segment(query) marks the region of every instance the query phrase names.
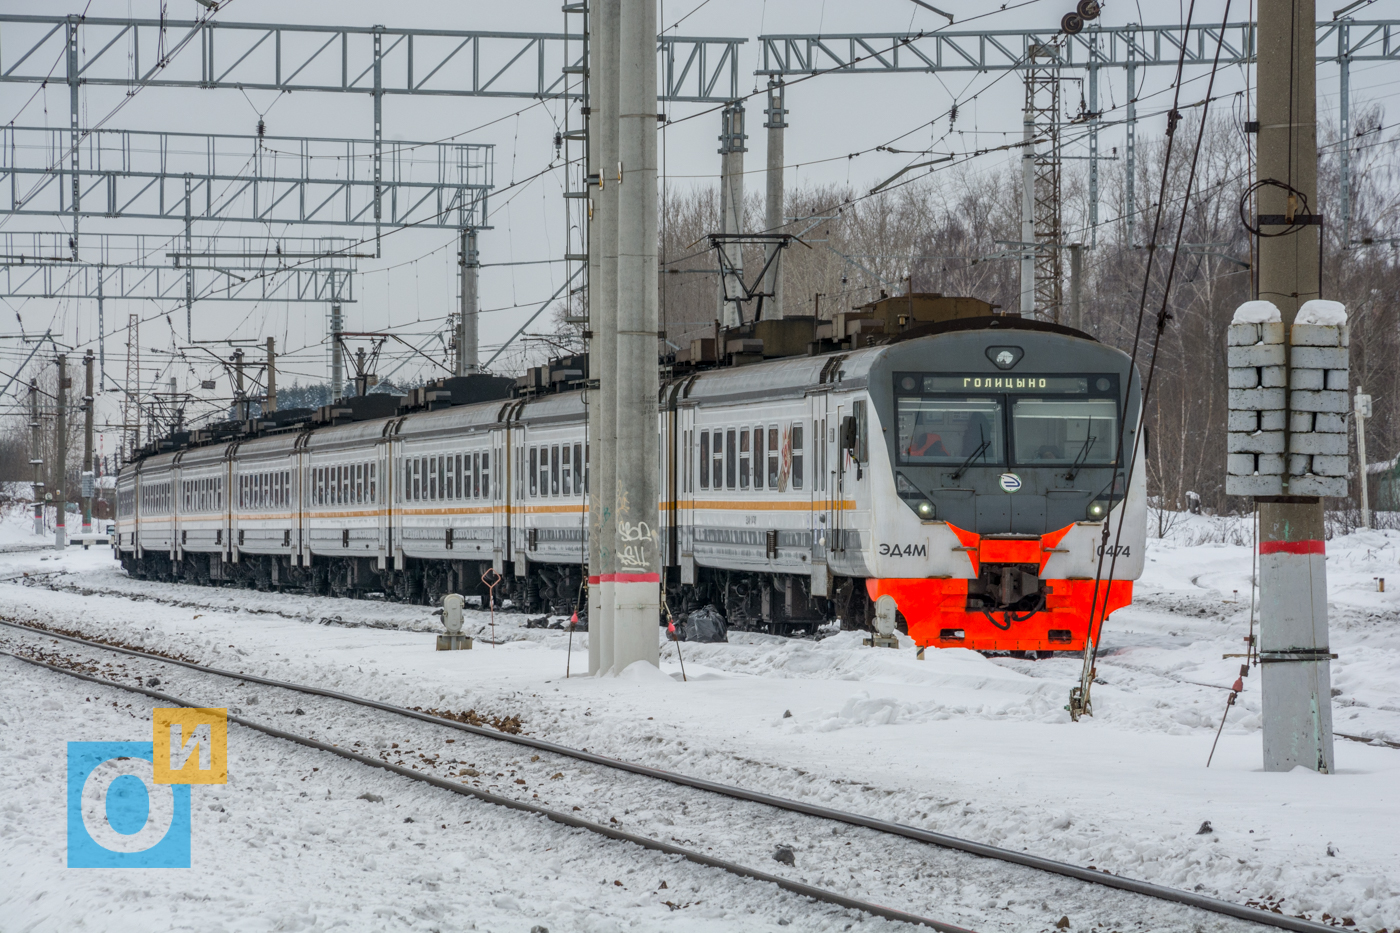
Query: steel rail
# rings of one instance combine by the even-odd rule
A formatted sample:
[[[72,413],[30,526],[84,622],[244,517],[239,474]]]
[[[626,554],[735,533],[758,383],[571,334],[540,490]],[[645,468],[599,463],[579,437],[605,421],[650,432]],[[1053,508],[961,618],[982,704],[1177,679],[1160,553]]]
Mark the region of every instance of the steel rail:
[[[682,858],[698,864],[719,869],[752,880],[769,883],[807,898],[894,921],[923,926],[945,933],[974,933],[966,928],[868,902],[785,878],[658,840],[597,823],[534,804],[499,795],[376,759],[330,744],[251,721],[229,713],[228,721],[261,733],[377,768],[454,793],[545,818],[558,823]],[[159,691],[119,683],[0,650],[0,655],[8,656],[25,663],[96,684],[136,693],[186,708],[202,708],[200,704]]]
[[[340,692],[226,671],[130,648],[108,645],[0,618],[0,623],[41,635],[230,678],[330,698],[458,730],[489,739],[511,743],[740,800],[856,826],[1138,894],[1297,933],[1336,933],[1333,927],[1103,871],[1089,869],[1064,862],[871,817],[744,789],[627,761],[620,760],[526,736],[503,733]]]

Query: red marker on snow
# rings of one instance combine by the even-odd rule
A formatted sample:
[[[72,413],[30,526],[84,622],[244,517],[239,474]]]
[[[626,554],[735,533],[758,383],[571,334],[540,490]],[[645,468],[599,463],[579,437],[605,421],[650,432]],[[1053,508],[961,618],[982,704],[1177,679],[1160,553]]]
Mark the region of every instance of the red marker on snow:
[[[675,635],[676,629],[673,621],[668,619],[668,633]]]

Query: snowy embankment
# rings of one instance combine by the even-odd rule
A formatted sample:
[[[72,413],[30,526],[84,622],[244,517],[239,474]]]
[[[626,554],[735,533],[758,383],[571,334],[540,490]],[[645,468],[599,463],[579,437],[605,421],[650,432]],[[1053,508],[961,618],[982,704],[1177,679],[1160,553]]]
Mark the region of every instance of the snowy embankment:
[[[1211,768],[1204,765],[1239,664],[1249,629],[1251,556],[1247,521],[1232,533],[1217,522],[1192,518],[1149,546],[1149,560],[1134,605],[1113,615],[1106,629],[1093,718],[1072,724],[1063,709],[1079,660],[988,658],[965,650],[929,651],[921,663],[911,650],[865,649],[851,632],[812,642],[733,632],[728,645],[683,645],[688,682],[682,684],[674,645],[665,645],[662,674],[586,678],[586,633],[573,636],[572,677],[565,680],[567,633],[526,628],[520,614],[497,614],[498,647],[440,653],[433,650],[434,619],[421,607],[150,584],[127,579],[103,551],[0,557],[0,577],[32,576],[0,584],[0,615],[89,632],[267,676],[320,684],[409,706],[473,708],[483,715],[520,716],[526,732],[566,744],[860,812],[1230,899],[1279,905],[1284,912],[1352,919],[1360,930],[1400,927],[1400,749],[1337,740],[1337,775],[1262,772],[1257,668],[1228,720]],[[1335,723],[1340,733],[1400,741],[1400,532],[1360,532],[1328,542]],[[31,897],[62,884],[30,873],[19,890]],[[95,723],[66,738],[132,738]],[[62,864],[60,821],[51,844],[31,852]],[[472,612],[469,626],[488,633],[486,613]],[[1376,577],[1391,577],[1389,592],[1377,593]]]

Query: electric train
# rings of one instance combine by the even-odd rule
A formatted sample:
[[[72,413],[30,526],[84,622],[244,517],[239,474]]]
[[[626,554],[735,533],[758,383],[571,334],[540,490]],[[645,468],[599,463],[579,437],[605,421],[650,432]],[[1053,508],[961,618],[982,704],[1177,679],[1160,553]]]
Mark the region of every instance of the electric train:
[[[1128,473],[1142,418],[1139,383],[1126,354],[1069,328],[1001,314],[923,324],[869,346],[668,374],[662,379],[657,415],[665,599],[675,615],[714,604],[734,627],[793,633],[840,619],[847,627],[871,627],[880,596],[893,598],[901,627],[918,645],[1021,652],[1079,651],[1104,617],[1131,601],[1133,581],[1142,573],[1146,522],[1144,445]],[[433,604],[448,592],[482,594],[499,573],[492,596],[532,612],[568,613],[586,608],[589,454],[583,382],[562,389],[441,407],[431,400],[451,393],[414,390],[419,405],[339,424],[251,422],[237,436],[194,435],[174,449],[149,452],[119,473],[115,549],[126,570],[137,577],[349,596],[378,593]]]

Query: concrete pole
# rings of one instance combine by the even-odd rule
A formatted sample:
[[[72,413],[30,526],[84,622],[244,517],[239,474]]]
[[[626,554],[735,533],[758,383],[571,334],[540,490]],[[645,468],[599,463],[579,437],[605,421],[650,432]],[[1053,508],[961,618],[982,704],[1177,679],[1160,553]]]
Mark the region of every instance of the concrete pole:
[[[266,342],[266,398],[263,408],[264,414],[276,412],[278,407],[276,377],[276,362],[275,337],[267,337]]]
[[[787,127],[785,103],[785,83],[780,79],[771,79],[768,86],[768,106],[766,110],[767,147],[765,233],[779,233],[784,223],[784,132]],[[770,265],[764,290],[774,296],[766,301],[764,316],[771,319],[780,319],[784,316],[782,295],[783,278],[781,272],[781,256]],[[765,260],[770,260],[779,249],[777,245],[768,245]]]
[[[1369,508],[1368,469],[1365,436],[1365,423],[1371,412],[1371,398],[1363,393],[1358,385],[1354,403],[1354,415],[1357,444],[1358,462],[1357,476],[1360,487],[1361,523],[1362,527],[1367,529],[1371,528]]]
[[[66,473],[67,433],[67,381],[66,356],[61,354],[57,358],[58,379],[57,386],[55,437],[55,455],[56,459],[53,477],[55,486],[54,503],[56,508],[55,547],[60,550],[66,548]]]
[[[103,282],[105,268],[99,264],[97,272],[97,301],[99,341],[98,347],[99,351],[97,389],[100,393],[105,390],[105,324]]]
[[[625,176],[619,188],[618,265],[617,451],[613,670],[619,672],[639,661],[658,666],[660,601],[658,392],[659,382],[657,344],[659,309],[657,234],[656,0],[621,0],[619,63],[619,157]]]
[[[1260,500],[1259,551],[1264,770],[1287,771],[1299,765],[1328,774],[1334,770],[1323,509],[1320,498],[1288,496]],[[1317,174],[1314,0],[1260,0],[1258,19],[1257,111],[1260,125],[1256,177],[1282,180],[1305,195],[1315,211],[1317,203]],[[1259,298],[1275,303],[1286,327],[1291,327],[1302,303],[1319,297],[1318,225],[1303,225],[1295,234],[1260,238]],[[1258,192],[1259,215],[1284,215],[1289,211],[1288,193],[1269,185]]]
[[[732,234],[743,233],[744,189],[744,159],[746,135],[744,129],[745,110],[741,101],[733,101],[722,110],[722,127],[719,152],[721,156],[720,205],[722,232]],[[722,277],[718,298],[720,306],[718,318],[726,328],[740,325],[740,305],[734,301],[726,301],[726,295],[732,298],[743,293],[742,271],[743,251],[738,245],[723,245],[722,249],[729,265],[737,273]]]
[[[87,535],[92,533],[92,507],[93,489],[95,484],[94,465],[94,356],[90,349],[84,356],[85,378],[85,389],[83,401],[84,421],[84,435],[82,517],[82,534]]]
[[[590,439],[590,531],[598,546],[597,564],[590,566],[590,577],[596,581],[596,607],[589,621],[589,672],[596,675],[611,671],[614,663],[616,494],[618,339],[618,272],[619,194],[627,168],[619,160],[619,48],[621,25],[621,0],[599,0],[592,34],[597,38],[590,53],[595,63],[591,77],[590,145],[596,139],[600,185],[594,200],[593,228],[589,246],[591,264],[597,257],[596,277],[590,281],[590,327],[593,333],[589,367],[600,385],[595,396],[596,428]]]
[[[460,234],[459,256],[460,278],[460,302],[455,341],[457,351],[454,370],[454,375],[461,376],[478,372],[478,322],[479,315],[478,296],[479,258],[477,247],[477,231],[473,228],[463,228]]]
[[[331,306],[330,327],[331,349],[331,385],[330,400],[334,402],[340,398],[344,391],[344,372],[343,349],[340,335],[343,331],[343,320],[340,302],[334,302]]]
[[[43,478],[43,467],[39,392],[37,379],[31,379],[29,387],[30,391],[31,433],[31,463],[33,474],[33,490],[34,504],[33,508],[34,534],[43,535],[43,517],[45,485]]]
[[[1069,244],[1070,260],[1070,310],[1068,326],[1077,330],[1082,330],[1082,272],[1083,244]]]
[[[1030,244],[1035,242],[1034,225],[1034,125],[1032,112],[1028,109],[1024,113],[1022,167],[1021,243]],[[1035,250],[1028,245],[1024,245],[1021,261],[1021,289],[1020,312],[1025,317],[1033,316],[1035,309]]]

